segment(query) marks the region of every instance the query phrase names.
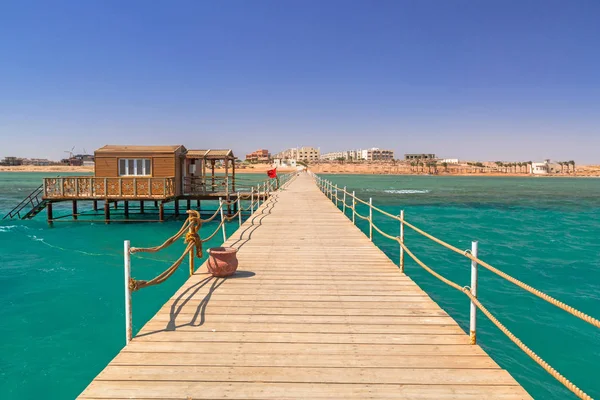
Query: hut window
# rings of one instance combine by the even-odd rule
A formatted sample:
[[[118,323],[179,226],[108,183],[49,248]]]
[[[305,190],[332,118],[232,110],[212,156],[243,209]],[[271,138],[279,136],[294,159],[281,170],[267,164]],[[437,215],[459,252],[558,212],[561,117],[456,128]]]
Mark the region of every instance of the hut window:
[[[119,159],[119,176],[144,176],[151,175],[151,159]]]

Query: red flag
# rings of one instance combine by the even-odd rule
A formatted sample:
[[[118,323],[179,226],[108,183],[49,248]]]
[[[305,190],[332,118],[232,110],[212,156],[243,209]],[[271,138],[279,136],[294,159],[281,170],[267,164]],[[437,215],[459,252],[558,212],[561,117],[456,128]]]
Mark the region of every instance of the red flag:
[[[275,178],[277,177],[277,173],[276,168],[274,169],[268,170],[267,173],[268,177],[271,178]]]

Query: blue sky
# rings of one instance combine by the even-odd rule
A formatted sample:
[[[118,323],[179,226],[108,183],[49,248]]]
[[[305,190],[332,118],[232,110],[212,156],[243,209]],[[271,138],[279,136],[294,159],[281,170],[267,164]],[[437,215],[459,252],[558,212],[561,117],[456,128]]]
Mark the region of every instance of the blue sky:
[[[406,152],[434,152],[443,157],[479,160],[573,159],[581,163],[600,163],[600,2],[592,0],[517,0],[311,1],[26,1],[9,0],[0,3],[0,157],[8,155],[60,158],[68,148],[92,150],[105,144],[183,144],[189,148],[233,148],[238,156],[263,146],[274,152],[290,146],[313,145],[327,151],[377,146],[396,150],[397,157]]]

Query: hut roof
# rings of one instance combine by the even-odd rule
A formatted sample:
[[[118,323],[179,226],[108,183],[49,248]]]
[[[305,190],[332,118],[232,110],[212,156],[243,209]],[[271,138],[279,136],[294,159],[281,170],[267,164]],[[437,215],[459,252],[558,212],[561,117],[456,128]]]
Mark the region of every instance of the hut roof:
[[[205,159],[234,159],[235,157],[231,149],[210,149],[206,150],[188,150],[186,154],[186,158]]]
[[[185,151],[185,147],[181,145],[174,145],[152,146],[124,145],[107,145],[96,150],[96,153],[149,153],[147,154],[156,153],[174,153],[181,149]]]

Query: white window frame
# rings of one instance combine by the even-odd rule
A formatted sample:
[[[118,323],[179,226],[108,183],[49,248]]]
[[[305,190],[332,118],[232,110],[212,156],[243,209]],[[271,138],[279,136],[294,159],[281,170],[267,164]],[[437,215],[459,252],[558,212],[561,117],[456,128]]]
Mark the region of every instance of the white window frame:
[[[118,158],[118,170],[119,176],[151,176],[152,172],[152,160],[149,158]],[[138,171],[138,160],[142,160],[142,171]],[[129,167],[130,161],[133,161],[133,171],[129,171]],[[125,171],[121,171],[121,162],[124,162]],[[146,170],[147,163],[149,166],[149,170]]]

